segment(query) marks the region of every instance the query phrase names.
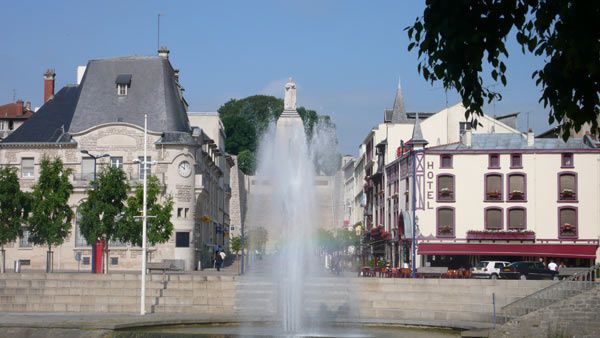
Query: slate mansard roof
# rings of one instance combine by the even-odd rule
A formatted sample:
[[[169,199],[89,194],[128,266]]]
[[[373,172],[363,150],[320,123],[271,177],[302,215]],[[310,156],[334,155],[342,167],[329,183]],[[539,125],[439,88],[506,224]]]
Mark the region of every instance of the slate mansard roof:
[[[88,61],[85,74],[80,85],[64,87],[27,122],[3,141],[4,143],[63,142],[69,139],[68,135],[81,132],[102,124],[119,122],[129,123],[143,127],[144,113],[148,113],[148,130],[158,132],[191,132],[186,110],[173,69],[167,58],[157,56],[149,57],[134,56]],[[117,96],[117,79],[123,79],[123,75],[129,79],[127,95]]]
[[[470,147],[460,142],[437,146],[427,148],[427,151],[442,152],[459,152],[482,151],[487,151],[491,152],[498,151],[557,151],[565,150],[582,151],[588,150],[593,152],[598,151],[595,141],[588,136],[581,138],[574,138],[570,139],[566,142],[558,138],[551,139],[547,138],[535,138],[532,146],[528,146],[526,136],[521,134],[505,133],[491,134],[472,134],[472,142]]]

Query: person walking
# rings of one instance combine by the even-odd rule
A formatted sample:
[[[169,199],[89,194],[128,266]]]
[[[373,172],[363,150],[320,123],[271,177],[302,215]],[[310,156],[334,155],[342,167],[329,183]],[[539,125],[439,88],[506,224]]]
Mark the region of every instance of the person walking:
[[[218,272],[219,271],[220,271],[221,266],[223,261],[223,259],[219,251],[217,250],[215,253],[215,266]]]
[[[552,271],[555,271],[556,272],[558,268],[558,266],[554,261],[552,258],[550,262],[548,265],[548,269]]]

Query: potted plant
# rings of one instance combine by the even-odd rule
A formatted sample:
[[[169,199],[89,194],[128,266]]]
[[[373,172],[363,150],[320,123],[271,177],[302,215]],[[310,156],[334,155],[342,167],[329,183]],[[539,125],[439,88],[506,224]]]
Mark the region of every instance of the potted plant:
[[[445,187],[446,188],[441,188],[440,191],[440,196],[443,197],[450,197],[452,192],[449,188]]]

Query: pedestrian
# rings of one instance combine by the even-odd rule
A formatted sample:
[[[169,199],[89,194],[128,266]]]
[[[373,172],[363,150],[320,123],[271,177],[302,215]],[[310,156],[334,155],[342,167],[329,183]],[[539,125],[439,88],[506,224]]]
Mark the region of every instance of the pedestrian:
[[[219,255],[221,256],[221,268],[225,267],[224,266],[224,262],[226,257],[226,255],[224,251],[220,251]]]
[[[221,265],[223,261],[222,256],[221,256],[219,251],[217,250],[215,253],[215,266],[218,272],[219,270],[220,272]]]
[[[555,271],[556,272],[558,268],[558,265],[553,261],[555,260],[551,259],[549,264],[548,265],[548,269],[552,271]]]
[[[559,269],[566,268],[566,266],[564,262],[565,261],[561,261],[559,267]]]

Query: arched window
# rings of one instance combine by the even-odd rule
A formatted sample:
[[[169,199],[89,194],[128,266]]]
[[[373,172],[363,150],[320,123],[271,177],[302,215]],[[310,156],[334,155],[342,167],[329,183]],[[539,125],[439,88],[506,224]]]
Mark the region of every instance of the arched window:
[[[490,207],[484,209],[485,215],[485,230],[503,230],[503,212],[501,208],[494,207]]]
[[[526,209],[521,207],[513,207],[508,209],[507,214],[507,221],[508,229],[520,230],[524,230],[527,228]]]
[[[577,194],[577,174],[573,172],[563,172],[558,174],[558,201],[563,202],[577,202],[578,197]]]
[[[507,190],[508,194],[508,201],[527,201],[526,192],[526,175],[521,173],[508,174],[507,184],[508,186]]]
[[[454,208],[448,207],[441,207],[437,209],[437,237],[455,238],[455,212]]]
[[[502,174],[492,173],[485,175],[485,192],[484,201],[502,201],[503,199],[502,176]]]
[[[559,225],[558,223],[559,231],[559,238],[578,238],[578,222],[577,207],[562,207],[558,209],[558,213]]]
[[[449,174],[445,174],[443,175],[438,175],[437,180],[437,202],[455,202],[455,185],[454,176]]]

